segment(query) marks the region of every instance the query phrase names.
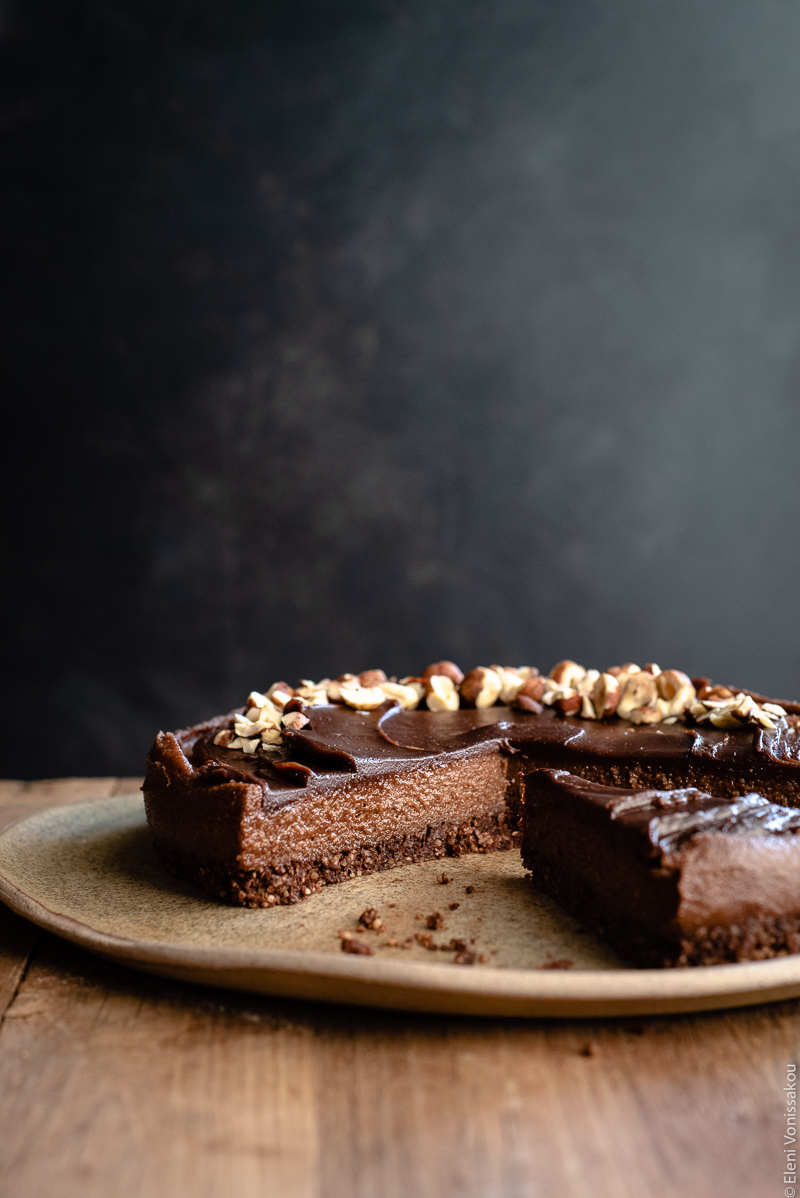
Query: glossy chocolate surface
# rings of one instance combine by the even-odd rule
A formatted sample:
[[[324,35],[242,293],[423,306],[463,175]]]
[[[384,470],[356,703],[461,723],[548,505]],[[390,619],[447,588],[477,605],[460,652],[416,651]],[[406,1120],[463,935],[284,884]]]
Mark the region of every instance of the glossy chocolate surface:
[[[731,773],[780,765],[800,782],[800,735],[793,719],[771,730],[747,724],[731,729],[679,724],[634,725],[622,720],[597,721],[563,716],[549,708],[536,715],[505,706],[447,712],[405,711],[389,702],[372,712],[359,712],[338,704],[307,709],[310,722],[304,730],[284,733],[286,743],[277,753],[251,755],[213,745],[213,734],[227,721],[215,721],[213,729],[195,738],[187,750],[203,772],[219,781],[224,777],[256,782],[277,793],[341,778],[343,773],[374,774],[393,767],[401,770],[426,758],[500,748],[510,754],[518,753],[544,759],[542,764],[557,765],[560,761],[608,763],[633,762],[667,770],[683,763],[714,764]]]
[[[568,796],[587,803],[606,812],[610,821],[641,835],[648,845],[661,854],[672,853],[701,832],[728,835],[771,836],[796,833],[800,828],[800,810],[778,805],[757,794],[749,794],[732,801],[721,802],[716,798],[693,787],[668,791],[652,790],[630,790],[598,784],[562,771],[544,771],[552,784]]]

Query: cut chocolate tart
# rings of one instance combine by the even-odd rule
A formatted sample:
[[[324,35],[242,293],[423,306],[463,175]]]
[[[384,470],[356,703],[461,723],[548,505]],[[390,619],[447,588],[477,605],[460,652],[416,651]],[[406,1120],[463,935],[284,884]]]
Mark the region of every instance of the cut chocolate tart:
[[[767,958],[800,951],[800,810],[773,803],[758,793],[723,800],[694,788],[666,790],[612,788],[561,770],[536,770],[527,776],[524,791],[522,857],[534,883],[639,965],[704,965]]]
[[[512,847],[520,841],[521,777],[533,767],[563,769],[603,784],[668,789],[694,785],[721,799],[752,792],[800,806],[800,706],[777,705],[750,692],[729,690],[672,670],[626,665],[601,673],[564,660],[544,679],[534,668],[480,667],[464,676],[452,662],[435,663],[420,676],[395,681],[378,670],[293,687],[277,682],[264,694],[252,691],[244,708],[181,732],[159,734],[149,756],[144,791],[147,816],[156,846],[173,869],[225,901],[258,907],[295,902],[331,883],[409,862]]]

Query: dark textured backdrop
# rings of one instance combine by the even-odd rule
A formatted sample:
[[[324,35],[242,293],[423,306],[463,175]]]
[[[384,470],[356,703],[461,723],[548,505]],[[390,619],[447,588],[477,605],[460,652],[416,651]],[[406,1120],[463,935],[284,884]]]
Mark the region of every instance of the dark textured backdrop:
[[[235,705],[253,685],[378,665],[403,674],[445,654],[468,666],[498,660],[549,665],[564,654],[600,666],[631,658],[658,661],[785,695],[800,693],[800,643],[797,634],[800,414],[800,6],[771,0],[357,0],[28,0],[3,6],[0,69],[5,243],[2,368],[7,399],[3,638],[7,648],[1,772],[16,775],[137,771],[153,733]]]

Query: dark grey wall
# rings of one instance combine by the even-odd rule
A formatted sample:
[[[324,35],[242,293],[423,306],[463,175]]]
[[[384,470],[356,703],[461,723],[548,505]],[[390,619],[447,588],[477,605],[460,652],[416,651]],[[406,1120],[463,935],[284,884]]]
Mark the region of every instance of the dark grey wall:
[[[632,658],[658,661],[786,696],[800,693],[800,643],[795,632],[798,581],[800,256],[800,7],[776,0],[436,0],[261,0],[28,2],[6,8],[1,46],[9,269],[3,271],[6,392],[22,421],[8,463],[5,638],[10,648],[1,771],[19,776],[138,770],[152,734],[234,705],[252,685],[379,665],[402,674],[449,655],[466,666],[498,660],[549,665],[565,654],[599,667]]]

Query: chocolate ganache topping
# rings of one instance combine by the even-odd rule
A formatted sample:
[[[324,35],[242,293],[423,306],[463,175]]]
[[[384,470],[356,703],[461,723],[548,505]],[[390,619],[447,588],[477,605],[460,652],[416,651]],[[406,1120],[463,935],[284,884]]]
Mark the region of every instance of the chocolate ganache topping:
[[[428,756],[460,754],[495,745],[508,754],[532,754],[556,765],[562,753],[571,761],[624,759],[669,764],[689,758],[731,767],[773,762],[800,769],[800,735],[797,724],[784,721],[771,730],[747,723],[731,728],[717,728],[707,724],[637,725],[624,721],[587,721],[547,708],[538,713],[500,706],[443,712],[408,711],[389,701],[369,713],[334,704],[307,709],[307,722],[301,729],[284,729],[282,745],[271,755],[248,755],[214,742],[219,726],[200,737],[193,748],[193,760],[208,772],[223,770],[226,776],[268,785],[269,790],[307,786],[310,779],[340,776],[344,772],[366,774]]]
[[[700,833],[719,833],[730,835],[769,836],[800,831],[800,810],[778,805],[755,793],[722,803],[694,787],[667,791],[653,790],[622,791],[615,787],[601,786],[571,775],[565,770],[548,771],[552,781],[563,789],[606,809],[611,820],[644,835],[651,846],[661,854],[669,854]]]

